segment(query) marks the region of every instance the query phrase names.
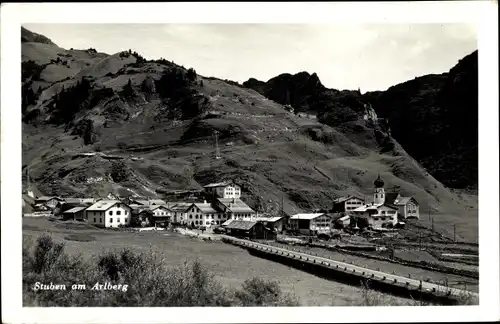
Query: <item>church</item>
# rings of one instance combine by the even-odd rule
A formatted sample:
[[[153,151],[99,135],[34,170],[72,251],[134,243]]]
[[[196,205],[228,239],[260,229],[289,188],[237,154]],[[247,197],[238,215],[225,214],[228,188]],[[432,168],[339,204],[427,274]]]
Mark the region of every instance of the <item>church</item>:
[[[391,227],[397,224],[399,219],[415,218],[419,219],[419,209],[418,202],[412,197],[403,197],[398,193],[385,193],[384,186],[385,184],[379,174],[377,178],[374,182],[373,197],[373,202],[370,204],[366,204],[351,211],[351,214],[356,218],[364,220],[367,225],[373,228],[378,228]]]

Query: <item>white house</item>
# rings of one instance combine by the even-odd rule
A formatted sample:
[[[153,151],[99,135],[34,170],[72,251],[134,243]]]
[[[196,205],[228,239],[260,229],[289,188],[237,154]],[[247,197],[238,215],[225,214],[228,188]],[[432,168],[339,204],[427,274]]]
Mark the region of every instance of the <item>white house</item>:
[[[321,233],[328,233],[332,230],[331,218],[324,213],[299,213],[291,216],[289,221],[291,228],[297,230],[302,233],[308,235],[315,235]]]
[[[389,224],[393,226],[397,224],[398,220],[398,215],[397,208],[389,205],[381,204],[376,205],[372,203],[373,204],[366,205],[359,207],[353,211],[353,215],[359,218],[362,218],[366,220],[367,224],[373,228],[381,228]]]
[[[386,202],[389,204],[394,206],[398,208],[398,214],[401,219],[414,218],[419,219],[419,205],[417,201],[412,197],[404,197],[397,193],[388,193],[386,196]]]
[[[356,196],[350,196],[346,197],[341,197],[334,200],[333,205],[332,212],[344,212],[348,213],[364,204],[364,200]]]
[[[226,198],[232,198],[239,199],[241,196],[241,187],[229,181],[225,181],[227,182],[215,183],[209,184],[205,186],[204,187],[205,192],[217,196],[215,197]]]
[[[101,200],[89,207],[85,210],[86,218],[89,224],[105,227],[117,227],[121,224],[122,225],[126,225],[130,224],[131,214],[131,208],[127,205],[117,200]]]
[[[182,223],[190,225],[211,227],[210,226],[220,225],[227,219],[222,211],[214,209],[211,204],[206,202],[200,203],[192,203],[190,207],[186,210],[186,220],[181,221]]]
[[[178,202],[168,202],[166,206],[171,211],[173,216],[172,221],[175,223],[184,223],[186,220],[187,215],[186,212],[187,211],[189,207],[191,207],[192,203]]]
[[[215,202],[215,206],[219,209],[226,214],[226,218],[229,219],[240,220],[253,221],[256,215],[255,211],[240,199],[234,198],[218,198]]]
[[[172,217],[172,213],[171,212],[166,206],[162,205],[153,205],[149,206],[149,210],[150,210],[153,212],[153,216],[158,217]]]

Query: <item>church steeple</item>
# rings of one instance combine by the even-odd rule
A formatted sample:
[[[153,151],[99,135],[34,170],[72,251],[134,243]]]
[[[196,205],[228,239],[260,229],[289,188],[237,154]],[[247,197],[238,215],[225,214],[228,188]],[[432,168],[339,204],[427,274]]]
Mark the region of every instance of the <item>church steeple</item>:
[[[374,195],[373,200],[374,204],[384,204],[385,200],[384,182],[381,178],[379,173],[377,178],[374,182]]]
[[[384,182],[381,178],[379,173],[378,176],[376,180],[374,182],[375,188],[383,188],[385,183]]]

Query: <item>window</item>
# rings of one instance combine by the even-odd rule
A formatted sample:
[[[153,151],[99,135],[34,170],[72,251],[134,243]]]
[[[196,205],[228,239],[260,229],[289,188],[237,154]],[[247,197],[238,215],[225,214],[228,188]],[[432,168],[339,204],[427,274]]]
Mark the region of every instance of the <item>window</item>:
[[[109,211],[109,215],[113,215],[113,211]]]
[[[96,218],[94,218],[93,220],[94,224],[96,222]]]
[[[124,212],[124,215],[128,215],[128,211],[126,209]]]
[[[102,218],[100,218],[99,221],[99,223],[102,223]]]
[[[110,223],[113,223],[113,218],[110,218]]]
[[[121,211],[117,211],[116,214],[117,215],[121,215]]]
[[[198,221],[196,219],[195,224],[198,225]]]
[[[193,218],[192,215],[189,215],[189,219],[192,219]]]
[[[100,213],[99,211],[99,215],[102,216],[103,214],[102,210]]]
[[[208,221],[206,221],[206,225],[210,225],[210,222]]]
[[[195,218],[198,219],[198,214],[197,215],[196,213]]]
[[[117,218],[117,223],[120,223],[120,218]]]

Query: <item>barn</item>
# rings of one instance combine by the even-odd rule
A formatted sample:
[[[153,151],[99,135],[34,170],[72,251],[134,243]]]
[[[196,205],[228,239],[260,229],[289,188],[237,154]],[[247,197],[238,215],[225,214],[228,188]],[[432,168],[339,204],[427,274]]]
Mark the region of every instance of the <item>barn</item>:
[[[276,233],[265,227],[262,223],[253,221],[246,221],[234,220],[225,227],[228,234],[229,235],[242,238],[257,239],[266,239],[271,240],[276,238]]]

